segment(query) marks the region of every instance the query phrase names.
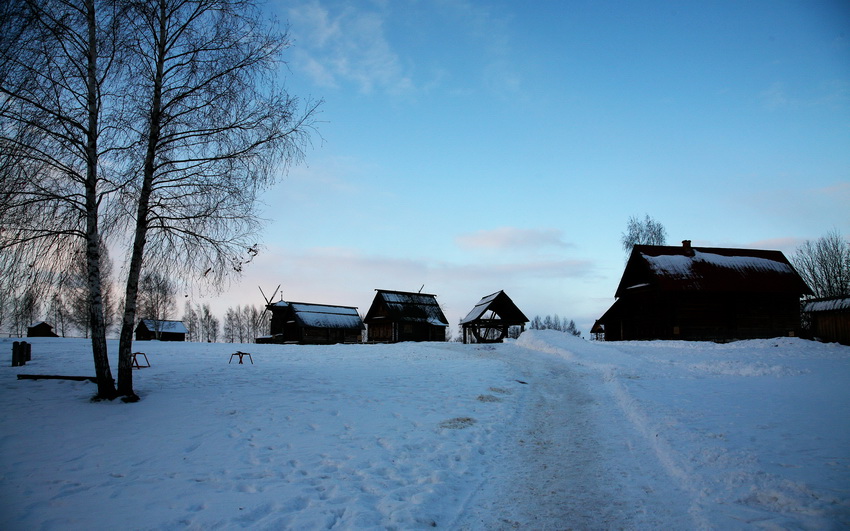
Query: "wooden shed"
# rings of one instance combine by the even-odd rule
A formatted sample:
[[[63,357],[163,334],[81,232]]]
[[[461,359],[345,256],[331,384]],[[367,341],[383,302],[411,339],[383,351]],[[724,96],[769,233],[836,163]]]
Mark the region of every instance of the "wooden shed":
[[[473,308],[461,322],[463,338],[464,343],[476,342],[483,343],[491,343],[502,342],[507,335],[511,326],[519,326],[524,331],[525,325],[529,320],[519,309],[504,291],[499,291],[482,298]]]
[[[710,340],[716,341],[798,335],[800,330],[800,296],[811,295],[811,291],[781,251],[767,250],[694,247],[687,239],[681,247],[636,245],[633,249],[615,295],[617,300],[598,322],[604,330],[605,341],[663,339]]]
[[[278,343],[317,344],[356,343],[362,342],[362,332],[365,328],[356,307],[338,306],[308,303],[280,301],[267,306],[272,315],[270,325],[271,341]]]
[[[814,338],[826,342],[836,342],[846,345],[850,345],[850,296],[838,297],[807,300],[803,306],[803,312],[809,325],[809,334]]]
[[[139,322],[135,331],[137,341],[153,340],[166,341],[186,341],[187,329],[182,321],[168,320],[141,319]]]
[[[59,337],[53,330],[53,326],[46,322],[42,321],[33,324],[27,328],[27,337]]]
[[[367,338],[371,342],[432,341],[444,341],[448,322],[433,294],[418,293],[383,290],[376,290],[376,295],[364,319],[367,326]]]

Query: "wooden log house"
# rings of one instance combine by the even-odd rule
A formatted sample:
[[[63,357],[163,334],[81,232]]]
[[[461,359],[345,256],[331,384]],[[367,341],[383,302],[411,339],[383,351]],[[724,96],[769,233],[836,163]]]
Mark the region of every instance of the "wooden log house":
[[[356,343],[362,342],[362,332],[365,328],[356,307],[338,306],[310,303],[280,301],[267,306],[272,315],[270,326],[271,337],[269,342],[280,343],[315,344]]]
[[[633,249],[615,295],[616,301],[597,323],[604,332],[605,341],[669,339],[721,341],[798,335],[800,330],[800,298],[812,292],[781,251],[767,250],[694,247],[686,239],[681,247],[637,245]]]
[[[846,345],[850,345],[850,296],[815,299],[806,301],[803,306],[803,313],[808,324],[808,334],[815,339],[826,342],[836,342]]]
[[[445,341],[448,322],[433,294],[418,293],[383,290],[378,289],[372,304],[364,319],[367,326],[367,337],[369,342],[436,341]]]
[[[135,334],[137,341],[155,340],[164,341],[185,341],[188,331],[182,321],[166,320],[141,319],[136,327]]]

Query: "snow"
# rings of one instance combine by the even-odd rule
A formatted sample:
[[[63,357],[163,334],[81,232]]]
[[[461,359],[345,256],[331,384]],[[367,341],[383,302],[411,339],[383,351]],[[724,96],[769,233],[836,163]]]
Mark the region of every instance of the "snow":
[[[693,256],[671,255],[652,256],[642,253],[652,269],[661,275],[677,278],[689,278],[693,275],[692,267],[695,262],[703,262],[715,266],[738,271],[769,271],[781,273],[789,273],[794,272],[788,264],[781,262],[759,257],[735,256],[726,256],[714,253],[695,251]]]
[[[332,306],[304,303],[290,303],[293,309],[301,320],[304,326],[322,328],[363,328],[363,324],[356,308]]]
[[[825,312],[845,310],[850,310],[850,297],[845,297],[841,298],[835,298],[824,300],[809,301],[804,303],[803,311],[812,313],[819,312]]]
[[[500,291],[484,297],[473,307],[473,308],[460,322],[460,324],[465,324],[476,320],[482,316],[486,311],[490,303],[502,292]]]
[[[82,339],[32,338],[33,359],[24,367],[0,367],[0,527],[4,529],[356,529],[544,529],[567,528],[840,529],[850,524],[850,347],[786,338],[729,343],[657,342],[595,343],[553,331],[527,331],[517,340],[501,344],[416,343],[324,346],[152,343],[143,345],[153,367],[134,372],[138,403],[90,402],[94,384],[62,380],[16,380],[17,373],[93,375],[89,344]],[[231,352],[252,352],[254,364],[227,364]],[[13,339],[1,339],[0,348],[9,353]]]

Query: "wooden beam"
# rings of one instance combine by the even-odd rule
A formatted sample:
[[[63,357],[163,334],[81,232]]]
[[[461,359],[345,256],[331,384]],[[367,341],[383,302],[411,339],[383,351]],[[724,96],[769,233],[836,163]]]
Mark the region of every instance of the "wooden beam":
[[[56,379],[78,381],[85,381],[87,380],[97,384],[97,377],[79,376],[51,375],[23,374],[18,374],[17,377],[20,380],[28,380],[51,379]]]

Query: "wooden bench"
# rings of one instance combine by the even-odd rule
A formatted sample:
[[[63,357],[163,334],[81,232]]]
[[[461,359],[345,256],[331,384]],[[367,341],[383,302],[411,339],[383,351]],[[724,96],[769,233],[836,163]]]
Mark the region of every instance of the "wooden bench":
[[[238,356],[238,364],[243,364],[243,356],[247,356],[251,362],[251,364],[253,364],[253,360],[251,355],[252,354],[244,352],[238,351],[235,353],[231,354],[230,358],[229,363],[231,363],[234,356]]]

